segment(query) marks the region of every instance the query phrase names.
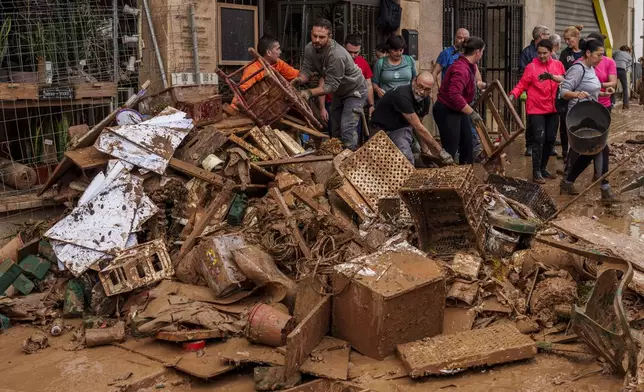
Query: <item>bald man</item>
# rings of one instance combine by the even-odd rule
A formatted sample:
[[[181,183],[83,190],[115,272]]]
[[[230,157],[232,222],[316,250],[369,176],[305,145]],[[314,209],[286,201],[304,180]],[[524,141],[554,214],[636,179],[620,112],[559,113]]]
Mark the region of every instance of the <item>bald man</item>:
[[[375,132],[383,130],[411,163],[415,163],[412,148],[414,131],[421,145],[421,151],[426,154],[431,154],[440,158],[444,164],[453,164],[453,158],[440,145],[423,125],[421,119],[429,112],[431,95],[434,79],[430,72],[422,72],[408,85],[399,86],[387,92],[378,102],[372,117],[372,127]]]

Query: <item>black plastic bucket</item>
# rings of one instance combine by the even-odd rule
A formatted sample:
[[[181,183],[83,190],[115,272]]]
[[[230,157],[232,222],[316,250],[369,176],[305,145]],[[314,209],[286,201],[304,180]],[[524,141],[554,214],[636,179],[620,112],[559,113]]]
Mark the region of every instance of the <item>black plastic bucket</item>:
[[[576,152],[583,155],[594,155],[602,151],[607,144],[609,129],[611,119],[609,110],[598,102],[593,100],[579,102],[569,109],[566,119],[566,122],[570,148]]]

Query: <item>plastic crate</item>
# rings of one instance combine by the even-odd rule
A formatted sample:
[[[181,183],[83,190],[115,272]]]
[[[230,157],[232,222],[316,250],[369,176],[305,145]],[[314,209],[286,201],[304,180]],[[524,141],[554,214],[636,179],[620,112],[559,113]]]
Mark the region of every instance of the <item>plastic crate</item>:
[[[546,220],[556,212],[557,208],[555,203],[542,186],[519,179],[510,177],[505,177],[495,174],[490,174],[487,179],[487,183],[494,186],[498,192],[505,196],[521,203],[532,209],[532,210],[541,220]]]

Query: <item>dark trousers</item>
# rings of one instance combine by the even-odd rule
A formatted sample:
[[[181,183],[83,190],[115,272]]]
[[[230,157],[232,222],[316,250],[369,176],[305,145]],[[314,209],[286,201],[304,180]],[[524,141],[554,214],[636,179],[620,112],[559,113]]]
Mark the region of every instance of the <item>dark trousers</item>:
[[[531,125],[529,120],[528,120],[525,132],[525,144],[526,150],[530,149],[533,147],[534,143],[534,133]]]
[[[538,173],[546,169],[550,154],[554,146],[559,118],[557,113],[543,114],[528,115],[528,121],[532,130],[533,139],[531,144],[532,148],[532,164],[534,173]]]
[[[569,182],[574,182],[594,160],[596,168],[595,174],[595,178],[598,178],[608,172],[609,147],[607,145],[601,152],[595,155],[582,155],[577,153],[573,150],[570,151],[569,158],[570,165],[566,179]],[[609,183],[607,179],[603,179],[600,184],[607,184]],[[599,173],[597,173],[597,169],[599,169]]]
[[[439,131],[442,147],[454,158],[458,152],[460,164],[469,164],[473,163],[473,150],[471,126],[469,116],[461,112],[454,111],[440,102],[436,102],[433,107],[433,115]]]
[[[566,160],[568,155],[569,146],[567,128],[566,124],[566,120],[567,110],[559,114],[559,134],[561,143],[563,160]]]
[[[617,68],[617,75],[623,90],[623,104],[626,104],[625,105],[629,103],[629,90],[627,74],[627,70],[626,70],[622,68]],[[613,96],[615,96],[614,93]]]

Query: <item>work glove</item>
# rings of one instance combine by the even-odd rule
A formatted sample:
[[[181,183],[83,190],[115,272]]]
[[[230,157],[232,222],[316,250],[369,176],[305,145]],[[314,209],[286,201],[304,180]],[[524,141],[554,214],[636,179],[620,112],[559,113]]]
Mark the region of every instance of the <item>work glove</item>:
[[[553,74],[552,74],[548,72],[543,72],[545,73],[540,74],[538,78],[539,78],[539,81],[549,80],[553,80]]]
[[[440,153],[439,154],[439,158],[441,159],[441,163],[444,165],[454,165],[455,163],[452,156],[444,149],[441,149]]]
[[[470,114],[472,122],[482,121],[482,119],[479,113],[475,111],[474,111]]]
[[[301,90],[299,93],[302,99],[306,101],[308,101],[311,97],[312,95],[310,90],[306,89],[307,90]]]
[[[290,83],[292,87],[296,88],[300,86],[302,84],[302,80],[299,78],[294,78]]]

